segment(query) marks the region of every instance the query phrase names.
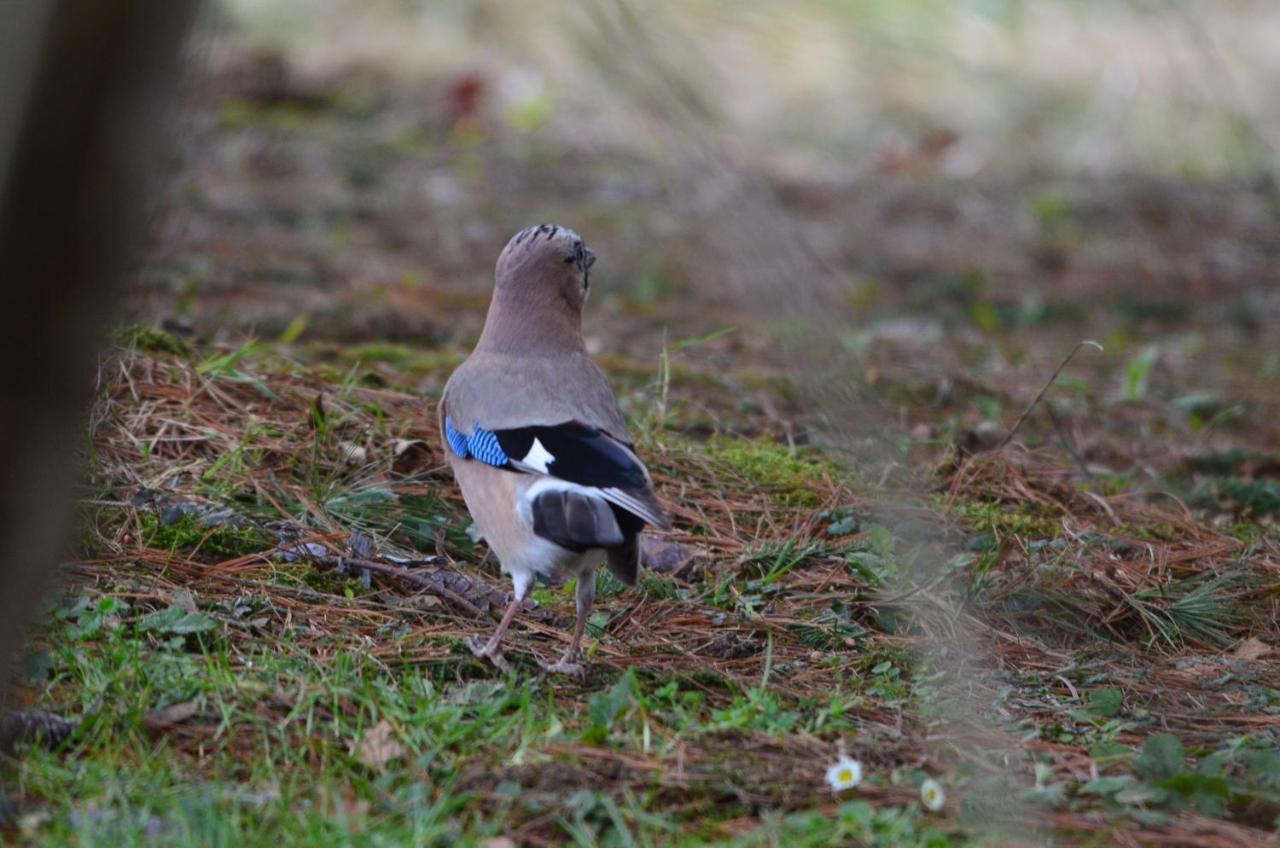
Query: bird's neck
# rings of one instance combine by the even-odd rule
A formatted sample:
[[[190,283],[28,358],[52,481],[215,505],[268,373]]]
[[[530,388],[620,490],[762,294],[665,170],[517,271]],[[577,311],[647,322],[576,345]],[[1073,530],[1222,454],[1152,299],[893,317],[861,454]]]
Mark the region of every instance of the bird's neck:
[[[544,296],[537,296],[527,292],[498,289],[494,294],[476,350],[497,353],[527,355],[547,355],[566,352],[583,352],[585,348],[582,333],[581,311]]]

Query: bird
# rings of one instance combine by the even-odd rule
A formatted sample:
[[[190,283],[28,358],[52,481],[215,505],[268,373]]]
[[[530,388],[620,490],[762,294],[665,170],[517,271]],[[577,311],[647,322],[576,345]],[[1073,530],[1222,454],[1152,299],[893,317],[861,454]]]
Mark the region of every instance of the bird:
[[[647,524],[668,531],[672,526],[655,493],[651,475],[638,456],[608,379],[586,351],[581,320],[596,256],[573,229],[543,223],[517,232],[502,250],[496,263],[494,290],[481,334],[471,353],[447,380],[438,407],[438,421],[447,459],[474,523],[514,586],[512,600],[490,638],[467,641],[474,655],[507,672],[511,669],[501,650],[502,640],[537,577],[560,581],[576,578],[576,617],[570,646],[556,663],[538,662],[547,671],[583,677],[579,659],[583,629],[595,597],[597,571],[602,561],[623,584],[635,586],[640,566],[639,534]]]

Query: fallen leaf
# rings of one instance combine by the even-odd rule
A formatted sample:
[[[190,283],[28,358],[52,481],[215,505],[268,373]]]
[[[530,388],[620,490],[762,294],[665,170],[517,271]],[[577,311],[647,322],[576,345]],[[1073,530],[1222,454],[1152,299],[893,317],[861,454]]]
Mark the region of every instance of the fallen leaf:
[[[367,462],[368,456],[367,450],[362,446],[347,442],[342,442],[339,446],[343,456],[344,461],[351,465],[362,465]]]
[[[703,549],[678,543],[646,534],[640,536],[641,560],[645,567],[656,572],[666,574],[674,574],[682,572],[697,558],[706,553]]]
[[[360,741],[353,746],[352,755],[362,764],[372,769],[380,770],[388,763],[407,754],[407,749],[395,739],[393,726],[384,719],[366,731]]]
[[[1237,645],[1230,653],[1231,658],[1239,661],[1252,662],[1259,660],[1272,654],[1276,649],[1256,637],[1250,637]]]
[[[390,598],[386,603],[393,608],[406,610],[421,611],[439,608],[443,606],[443,602],[438,596],[427,594],[416,594],[407,596]]]
[[[149,713],[146,718],[148,723],[159,725],[169,725],[181,723],[199,713],[200,705],[198,700],[194,699],[176,703],[165,708]]]

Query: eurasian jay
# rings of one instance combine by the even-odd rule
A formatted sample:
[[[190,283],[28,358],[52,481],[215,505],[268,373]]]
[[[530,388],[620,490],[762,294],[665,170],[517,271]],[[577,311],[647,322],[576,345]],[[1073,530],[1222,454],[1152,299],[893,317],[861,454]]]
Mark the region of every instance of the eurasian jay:
[[[508,670],[499,644],[538,574],[558,580],[576,577],[576,619],[570,647],[561,659],[546,670],[581,675],[577,661],[583,631],[595,594],[597,568],[603,559],[613,575],[630,587],[636,582],[639,565],[638,534],[647,523],[669,530],[667,519],[653,491],[650,475],[628,440],[628,431],[606,377],[586,352],[580,324],[595,255],[571,229],[542,224],[518,232],[500,253],[495,272],[495,289],[481,336],[473,352],[448,379],[437,413],[449,461],[476,526],[513,582],[514,596],[490,640],[471,639],[472,653]]]

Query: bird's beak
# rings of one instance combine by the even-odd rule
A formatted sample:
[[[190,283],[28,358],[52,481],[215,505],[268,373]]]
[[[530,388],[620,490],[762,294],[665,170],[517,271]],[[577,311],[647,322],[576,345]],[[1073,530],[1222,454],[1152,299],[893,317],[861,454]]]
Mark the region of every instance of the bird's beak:
[[[584,269],[590,269],[596,260],[596,254],[588,248],[584,248],[583,253],[583,258],[582,260]]]

